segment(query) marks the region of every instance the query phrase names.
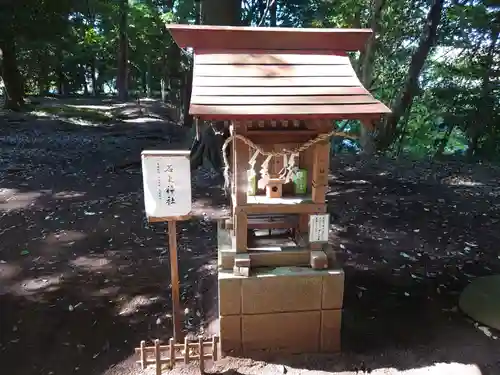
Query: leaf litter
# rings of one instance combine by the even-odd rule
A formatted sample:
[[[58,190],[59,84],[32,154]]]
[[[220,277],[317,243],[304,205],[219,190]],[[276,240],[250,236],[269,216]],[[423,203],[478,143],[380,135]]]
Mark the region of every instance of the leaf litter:
[[[118,126],[104,132],[97,127],[84,129],[52,119],[5,127],[0,130],[0,176],[5,187],[18,189],[17,196],[45,188],[53,192],[27,202],[25,207],[4,205],[2,238],[2,264],[21,262],[28,265],[26,277],[47,275],[67,269],[67,262],[81,255],[110,260],[112,266],[107,271],[75,268],[57,284],[31,298],[39,301],[39,308],[19,307],[18,314],[25,317],[37,316],[46,320],[46,327],[33,329],[31,334],[46,334],[62,323],[61,331],[81,346],[83,358],[65,365],[70,372],[75,368],[84,371],[92,361],[101,358],[103,337],[111,338],[110,351],[126,342],[132,347],[145,337],[168,337],[170,333],[168,250],[164,225],[148,225],[144,218],[139,167],[131,165],[124,174],[118,167],[145,148],[158,146],[157,141],[150,143],[147,136],[162,133],[162,147],[173,147],[182,137],[175,125],[159,124],[135,138],[139,131]],[[495,228],[500,217],[498,198],[499,170],[488,166],[437,165],[421,162],[396,161],[380,158],[369,160],[338,156],[334,161],[336,177],[330,188],[329,210],[333,216],[331,239],[347,274],[344,304],[358,317],[357,324],[368,324],[372,333],[380,330],[387,340],[396,340],[401,334],[389,328],[396,318],[406,323],[397,325],[398,330],[414,340],[422,339],[421,321],[427,314],[415,314],[409,307],[425,305],[429,309],[457,315],[456,303],[457,295],[469,281],[484,274],[500,271],[500,256],[493,251],[500,238]],[[201,332],[205,318],[203,298],[209,285],[214,283],[213,268],[202,267],[215,257],[216,238],[213,207],[220,211],[225,208],[220,188],[214,189],[215,172],[203,169],[193,175],[194,198],[201,201],[200,218],[180,225],[178,242],[180,258],[181,292],[188,329]],[[142,306],[129,315],[117,318],[114,308],[123,294],[130,296],[149,295],[155,303]],[[47,235],[62,230],[85,232],[84,238],[52,246],[46,244]],[[457,185],[456,173],[467,175],[482,184]],[[25,332],[30,319],[23,319],[9,335]],[[76,191],[84,194],[64,199],[56,197],[58,191]],[[41,366],[45,358],[43,351],[34,354],[34,364]],[[19,345],[23,344],[23,336],[11,336],[4,339]],[[69,311],[75,320],[62,319]],[[346,320],[346,331],[354,330]],[[58,351],[58,343],[47,345]],[[108,293],[109,284],[117,289]],[[366,345],[374,345],[370,340],[364,340]],[[453,184],[446,178],[454,175]]]

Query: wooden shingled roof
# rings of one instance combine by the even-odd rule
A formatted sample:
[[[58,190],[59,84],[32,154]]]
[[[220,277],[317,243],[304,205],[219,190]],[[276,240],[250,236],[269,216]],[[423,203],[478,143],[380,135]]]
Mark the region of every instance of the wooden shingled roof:
[[[166,25],[175,41],[181,48],[192,47],[194,51],[193,85],[190,108],[190,114],[208,120],[306,119],[314,118],[373,120],[390,111],[386,106],[372,96],[359,81],[347,55],[348,51],[362,50],[372,31],[368,29],[312,29],[174,25]]]

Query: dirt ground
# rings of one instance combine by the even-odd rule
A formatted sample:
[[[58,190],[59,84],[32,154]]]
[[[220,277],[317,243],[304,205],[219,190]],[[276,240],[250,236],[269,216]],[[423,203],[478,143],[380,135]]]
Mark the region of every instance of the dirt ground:
[[[75,100],[64,102],[79,105],[83,115],[62,116],[40,110],[23,115],[0,113],[0,353],[1,373],[20,375],[94,375],[142,374],[132,350],[143,340],[169,339],[171,331],[168,256],[164,224],[147,225],[144,217],[139,158],[142,149],[174,149],[186,146],[184,130],[168,121],[169,111],[156,102],[146,102],[140,114],[134,103],[122,107],[112,103]],[[332,240],[346,273],[345,308],[343,316],[343,353],[339,355],[304,355],[266,360],[225,358],[208,371],[229,374],[351,374],[365,370],[374,374],[448,374],[479,375],[500,374],[500,335],[469,320],[456,309],[459,292],[475,277],[500,272],[500,170],[486,166],[467,167],[457,163],[438,164],[343,157],[334,159],[328,200],[332,217]],[[193,177],[195,218],[178,226],[182,302],[186,310],[186,329],[191,333],[200,333],[210,324],[213,289],[216,278],[216,218],[225,215],[226,203],[219,182],[212,171],[201,169]],[[97,108],[110,119],[89,120],[85,106]],[[175,373],[195,373],[192,367],[180,367]],[[51,105],[58,107],[62,102],[53,100]]]

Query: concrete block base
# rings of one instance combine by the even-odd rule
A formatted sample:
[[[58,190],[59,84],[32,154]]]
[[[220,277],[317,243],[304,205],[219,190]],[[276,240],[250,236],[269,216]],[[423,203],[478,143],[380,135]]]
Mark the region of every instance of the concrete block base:
[[[344,284],[344,272],[340,269],[316,270],[306,267],[280,267],[272,269],[258,269],[249,277],[234,276],[231,271],[220,270],[218,274],[220,330],[221,350],[227,354],[248,353],[259,351],[294,353],[315,352],[335,352],[340,350],[341,319]]]

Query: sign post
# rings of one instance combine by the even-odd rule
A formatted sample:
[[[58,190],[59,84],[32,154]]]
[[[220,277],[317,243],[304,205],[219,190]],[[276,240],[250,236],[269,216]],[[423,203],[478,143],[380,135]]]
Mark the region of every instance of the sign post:
[[[149,151],[145,150],[141,153],[145,209],[148,222],[168,222],[168,228],[171,280],[172,313],[173,321],[173,337],[175,342],[179,342],[182,338],[180,298],[178,265],[177,246],[176,221],[190,218],[191,205],[190,151],[167,151],[159,150]]]

